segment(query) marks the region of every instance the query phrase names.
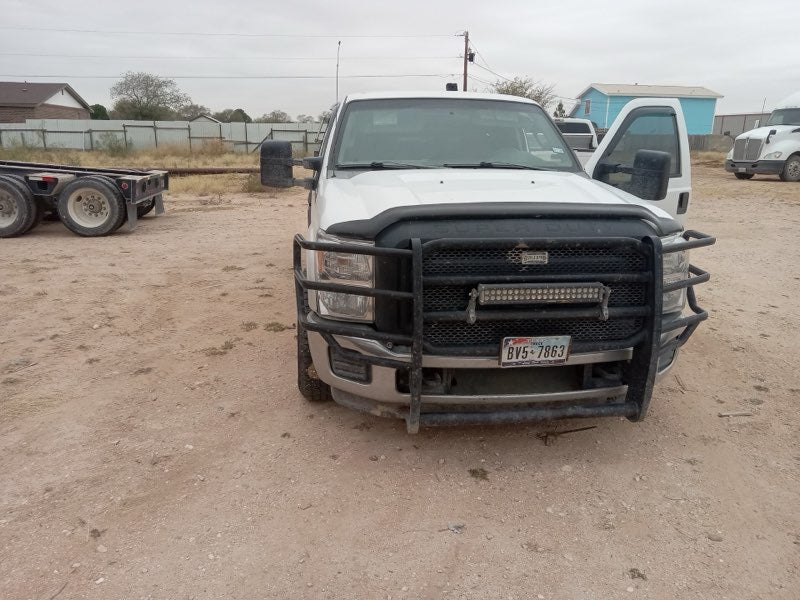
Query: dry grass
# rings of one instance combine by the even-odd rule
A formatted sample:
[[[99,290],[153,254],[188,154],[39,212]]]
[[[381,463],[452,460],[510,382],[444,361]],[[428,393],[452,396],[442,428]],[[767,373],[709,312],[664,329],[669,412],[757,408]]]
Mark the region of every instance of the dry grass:
[[[723,168],[727,152],[712,151],[700,151],[691,153],[691,160],[693,165]]]
[[[101,166],[147,168],[165,168],[219,166],[258,166],[259,153],[234,153],[223,143],[214,140],[199,146],[195,145],[190,154],[189,149],[181,146],[164,145],[151,149],[118,153],[100,150],[86,151],[63,149],[46,150],[19,146],[12,148],[0,148],[0,160],[9,160],[51,163],[85,166]]]

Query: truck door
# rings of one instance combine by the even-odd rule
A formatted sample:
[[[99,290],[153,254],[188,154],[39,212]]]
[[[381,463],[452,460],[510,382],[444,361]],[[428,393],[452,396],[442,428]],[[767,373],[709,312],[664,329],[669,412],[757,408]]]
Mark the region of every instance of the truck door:
[[[595,152],[585,165],[585,171],[594,179],[624,189],[632,177],[630,173],[612,172],[606,167],[613,165],[632,167],[637,150],[655,150],[669,153],[671,157],[670,176],[667,193],[664,199],[651,202],[683,223],[688,207],[691,190],[691,169],[688,136],[681,106],[677,99],[646,98],[634,100],[625,105]]]

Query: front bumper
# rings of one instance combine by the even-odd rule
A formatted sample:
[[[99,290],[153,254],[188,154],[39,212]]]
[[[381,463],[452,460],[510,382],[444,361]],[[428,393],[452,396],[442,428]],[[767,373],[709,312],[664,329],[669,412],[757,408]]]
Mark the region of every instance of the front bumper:
[[[424,244],[419,240],[411,239],[411,250],[311,242],[295,237],[294,254],[298,319],[308,334],[314,365],[320,379],[332,386],[334,399],[340,404],[382,416],[403,418],[412,434],[422,426],[488,423],[511,423],[572,417],[625,416],[635,421],[645,417],[656,378],[671,368],[678,350],[708,315],[697,303],[693,286],[708,280],[710,275],[691,265],[688,279],[664,285],[661,269],[662,254],[714,244],[713,237],[687,230],[684,241],[664,249],[655,235],[639,241],[651,259],[648,305],[643,314],[645,327],[626,344],[586,351],[577,348],[566,365],[555,367],[526,367],[500,370],[495,357],[461,355],[452,357],[424,351],[423,331],[426,319],[434,316],[423,311],[422,290],[425,280],[422,270],[422,257],[428,244],[465,243],[461,240],[438,240]],[[382,256],[401,256],[412,263],[412,292],[361,288],[306,280],[301,269],[302,250],[334,250]],[[413,326],[411,335],[377,331],[371,326],[324,319],[307,310],[307,290],[323,290],[389,297],[413,304]],[[426,377],[438,369],[459,369],[473,380],[465,391],[431,389]],[[691,315],[662,318],[661,312],[663,293],[685,288]],[[360,381],[337,375],[331,365],[335,358],[351,365],[369,365],[368,376]],[[592,375],[593,366],[624,370],[624,379],[616,378],[605,383]],[[525,308],[524,319],[545,319],[553,315],[545,309]],[[593,240],[584,243],[631,244],[631,240]],[[550,243],[554,248],[566,240],[535,240],[536,248]],[[583,372],[583,384],[572,381]],[[576,315],[585,309],[571,309]],[[569,239],[572,245],[582,240]],[[529,381],[536,376],[536,386]]]
[[[784,167],[784,161],[780,160],[741,161],[735,161],[728,158],[725,162],[725,170],[729,172],[749,174],[780,174]]]

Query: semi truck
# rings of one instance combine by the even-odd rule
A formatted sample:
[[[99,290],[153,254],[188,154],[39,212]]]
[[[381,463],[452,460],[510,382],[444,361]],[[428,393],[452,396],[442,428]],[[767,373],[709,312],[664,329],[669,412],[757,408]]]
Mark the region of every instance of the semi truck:
[[[751,179],[756,175],[778,175],[783,182],[800,182],[800,91],[778,103],[765,125],[743,133],[735,138],[733,147],[726,157],[725,166],[726,171],[731,172],[739,179]],[[729,131],[723,133],[729,136]]]
[[[674,365],[680,348],[709,314],[698,303],[694,288],[709,279],[709,274],[689,263],[688,250],[714,244],[714,237],[684,227],[691,191],[688,134],[678,100],[653,98],[634,100],[625,107],[584,168],[546,111],[533,101],[506,95],[444,92],[351,94],[334,108],[318,156],[293,159],[290,142],[265,141],[261,149],[261,183],[274,187],[302,186],[309,190],[307,229],[292,241],[297,317],[297,374],[299,391],[308,401],[329,401],[376,415],[404,419],[409,434],[430,426],[513,423],[573,417],[623,416],[637,422],[647,414],[655,383]],[[314,176],[295,179],[294,166],[306,167]]]

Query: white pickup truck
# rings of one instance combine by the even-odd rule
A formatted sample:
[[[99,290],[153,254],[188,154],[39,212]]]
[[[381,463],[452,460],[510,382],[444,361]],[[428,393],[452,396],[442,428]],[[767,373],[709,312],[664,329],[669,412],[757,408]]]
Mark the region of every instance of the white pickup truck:
[[[691,187],[688,139],[679,102],[671,99],[641,99],[627,104],[584,170],[550,117],[536,103],[518,97],[472,93],[352,94],[334,109],[318,157],[293,160],[289,142],[264,142],[261,151],[261,183],[275,187],[302,185],[309,190],[308,230],[293,241],[297,313],[297,372],[300,392],[310,401],[332,400],[372,414],[404,419],[411,434],[423,426],[534,421],[568,417],[623,416],[635,421],[645,417],[655,381],[673,365],[678,351],[708,314],[697,303],[693,288],[710,276],[688,262],[688,249],[713,244],[713,237],[683,228]],[[312,178],[294,180],[292,166],[301,164],[315,173]]]
[[[555,118],[554,120],[557,127],[561,132],[563,136],[575,153],[581,164],[586,165],[598,146],[598,138],[595,125],[591,120],[578,118]]]
[[[734,145],[728,154],[725,163],[726,171],[734,173],[738,179],[750,179],[757,174],[765,174],[778,175],[782,181],[800,182],[800,91],[778,103],[765,126],[745,132],[735,138]]]

